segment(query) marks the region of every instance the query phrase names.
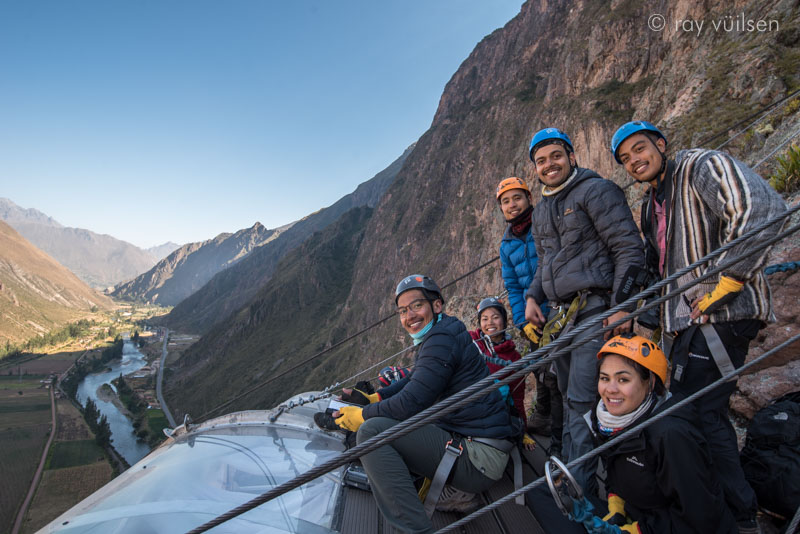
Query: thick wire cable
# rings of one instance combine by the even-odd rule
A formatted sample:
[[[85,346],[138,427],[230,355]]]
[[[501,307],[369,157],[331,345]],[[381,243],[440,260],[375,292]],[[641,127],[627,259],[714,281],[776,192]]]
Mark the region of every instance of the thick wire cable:
[[[732,129],[736,128],[756,117],[762,113],[790,99],[796,95],[800,94],[800,90],[797,90],[792,93],[755,112],[734,124],[711,136],[702,140],[698,144],[699,146],[703,146],[720,137]],[[722,144],[717,150],[727,144],[727,142]],[[740,135],[736,134],[733,137]]]
[[[338,342],[327,348],[320,351],[285,370],[255,385],[229,400],[217,406],[206,412],[197,418],[197,422],[202,422],[210,415],[228,406],[246,396],[262,388],[272,382],[284,376],[342,345],[345,343],[382,324],[396,315],[396,311]],[[499,259],[499,256],[496,256],[477,267],[442,286],[442,289],[449,287],[480,270]]]
[[[785,140],[766,156],[752,167],[753,170],[762,164],[796,137],[800,134],[800,128],[799,128]]]
[[[518,374],[530,373],[532,360],[538,359],[532,367],[535,368],[571,351],[573,346],[579,346],[592,340],[590,336],[571,345],[573,339],[598,326],[608,317],[652,295],[666,285],[726,252],[731,248],[752,237],[796,212],[800,209],[798,205],[750,230],[700,259],[607,311],[588,319],[547,346],[530,353],[494,375],[489,375],[461,391],[407,419],[400,429],[395,426],[346,451],[339,456],[311,469],[303,474],[276,487],[193,530],[188,534],[198,534],[225,522],[308,482],[326,473],[412,432],[422,426],[433,422],[471,402],[475,401],[516,378]],[[800,225],[796,225],[722,265],[644,306],[602,329],[608,331],[649,309],[699,283],[731,265],[767,248],[776,242],[800,229]],[[496,375],[507,375],[506,377],[496,382]],[[542,357],[549,351],[554,351],[550,356]]]
[[[739,375],[781,350],[800,340],[800,333],[774,347],[757,358],[701,389],[670,407],[615,437],[602,445],[566,464],[567,468],[574,467],[601,454],[607,450],[626,440],[632,430],[640,431],[687,405]],[[477,511],[439,530],[437,534],[449,532],[487,513],[544,483],[546,477],[539,478],[525,486],[499,499]]]
[[[784,531],[784,534],[794,534],[798,531],[798,526],[800,526],[800,507],[799,505],[794,516],[790,523]]]

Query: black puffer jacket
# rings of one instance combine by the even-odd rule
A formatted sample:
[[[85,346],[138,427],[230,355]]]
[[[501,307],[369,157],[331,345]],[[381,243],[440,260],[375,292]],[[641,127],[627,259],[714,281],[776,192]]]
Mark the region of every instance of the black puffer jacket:
[[[607,471],[608,492],[618,494],[625,502],[626,515],[637,521],[643,534],[736,533],[738,529],[733,515],[725,503],[721,487],[711,469],[711,458],[705,438],[693,422],[697,417],[691,404],[641,430],[633,429],[628,438],[602,455]],[[679,401],[682,397],[674,396],[653,411],[652,416]],[[596,428],[596,420],[592,411],[593,430]]]
[[[591,170],[578,168],[577,174],[563,190],[552,196],[545,196],[537,206],[532,231],[539,260],[539,266],[526,296],[532,297],[539,303],[549,300],[558,303],[569,302],[578,291],[586,289],[612,290],[611,305],[617,305],[615,296],[628,268],[644,266],[644,247],[623,191],[614,183],[601,177]]]
[[[457,319],[443,314],[442,319],[433,326],[419,347],[413,371],[410,377],[380,390],[382,401],[364,407],[362,414],[365,419],[372,417],[387,417],[402,421],[488,376],[489,372],[463,323]],[[495,390],[486,396],[470,403],[438,420],[435,424],[444,429],[472,437],[508,438],[513,437],[515,433],[509,413],[499,392]]]

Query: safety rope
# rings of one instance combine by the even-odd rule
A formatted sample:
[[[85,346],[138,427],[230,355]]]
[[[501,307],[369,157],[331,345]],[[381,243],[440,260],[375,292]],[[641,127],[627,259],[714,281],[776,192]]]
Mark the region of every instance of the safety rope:
[[[800,340],[799,333],[761,355],[757,358],[726,375],[643,422],[627,430],[605,443],[566,464],[567,468],[574,467],[603,453],[628,438],[629,433],[633,430],[640,431],[687,405],[765,360],[776,353]],[[436,532],[442,534],[452,531],[484,514],[489,512],[544,483],[546,477],[539,477],[538,479],[478,510],[460,520],[448,525]]]
[[[400,429],[395,426],[352,448],[338,456],[305,472],[300,476],[288,481],[194,529],[188,534],[198,534],[206,531],[302,485],[349,462],[437,420],[469,403],[473,402],[504,385],[535,369],[548,364],[555,359],[590,341],[592,337],[578,338],[586,331],[597,328],[611,315],[635,305],[640,299],[645,299],[686,274],[725,253],[731,248],[752,237],[796,212],[800,209],[799,205],[761,224],[696,261],[612,308],[587,320],[547,346],[530,353],[506,368],[482,379],[461,391],[407,419]],[[686,284],[670,292],[601,329],[601,332],[609,331],[645,311],[650,309],[696,285],[736,263],[764,249],[800,229],[799,224],[769,239]],[[552,354],[542,358],[548,351]],[[506,376],[498,381],[497,376]]]
[[[793,262],[787,262],[779,264],[772,265],[764,269],[764,274],[769,275],[773,274],[777,272],[787,272],[796,270],[800,268],[800,261],[795,261]]]
[[[228,406],[246,396],[262,388],[272,382],[305,365],[319,357],[337,348],[345,343],[382,324],[396,315],[396,311],[338,342],[297,363],[288,369],[270,377],[246,390],[229,400],[215,407],[198,417],[197,421],[202,422],[210,415]],[[441,287],[443,289],[453,285],[498,260],[500,256],[496,256],[477,267],[460,276]]]

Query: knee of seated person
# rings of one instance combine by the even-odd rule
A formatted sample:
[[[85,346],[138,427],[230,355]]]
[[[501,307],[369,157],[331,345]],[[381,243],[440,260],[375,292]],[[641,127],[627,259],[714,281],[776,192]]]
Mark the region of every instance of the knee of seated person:
[[[363,424],[358,429],[356,437],[357,445],[379,434],[383,430],[383,426],[380,423],[380,418],[371,418],[365,420]]]

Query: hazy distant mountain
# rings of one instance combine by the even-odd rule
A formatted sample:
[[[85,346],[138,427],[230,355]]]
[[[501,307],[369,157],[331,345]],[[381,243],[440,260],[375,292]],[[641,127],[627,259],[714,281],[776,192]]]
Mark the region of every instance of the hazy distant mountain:
[[[132,280],[118,285],[111,294],[115,297],[128,300],[149,302],[168,306],[175,305],[199,289],[213,276],[220,271],[229,267],[248,255],[252,250],[278,236],[280,231],[267,229],[258,221],[253,227],[241,230],[234,234],[224,233],[211,240],[184,245],[159,262],[151,269]]]
[[[175,307],[165,320],[171,326],[197,332],[205,331],[214,324],[222,320],[248,302],[272,277],[279,262],[288,252],[302,244],[308,237],[332,224],[346,212],[356,207],[374,207],[398,174],[415,145],[411,144],[400,157],[368,181],[362,183],[351,193],[346,195],[330,206],[305,217],[261,247],[235,266],[217,274],[203,287]]]
[[[144,250],[156,259],[154,260],[160,260],[166,257],[170,254],[182,246],[171,241],[163,244],[152,247],[150,247]]]
[[[0,198],[0,217],[34,245],[51,256],[89,285],[100,288],[106,288],[122,281],[130,279],[151,268],[158,261],[151,254],[131,244],[108,235],[95,233],[85,229],[64,227],[52,218],[34,209],[25,209],[18,206],[8,199]]]
[[[0,221],[0,344],[7,340],[18,343],[84,316],[94,307],[107,308],[112,305],[111,300],[90,288],[67,269],[26,240],[7,223]]]
[[[64,227],[51,217],[35,209],[31,208],[26,209],[19,206],[7,198],[0,197],[0,220],[4,221],[13,227],[17,224],[23,223],[26,224],[35,223],[56,228],[62,228]]]

